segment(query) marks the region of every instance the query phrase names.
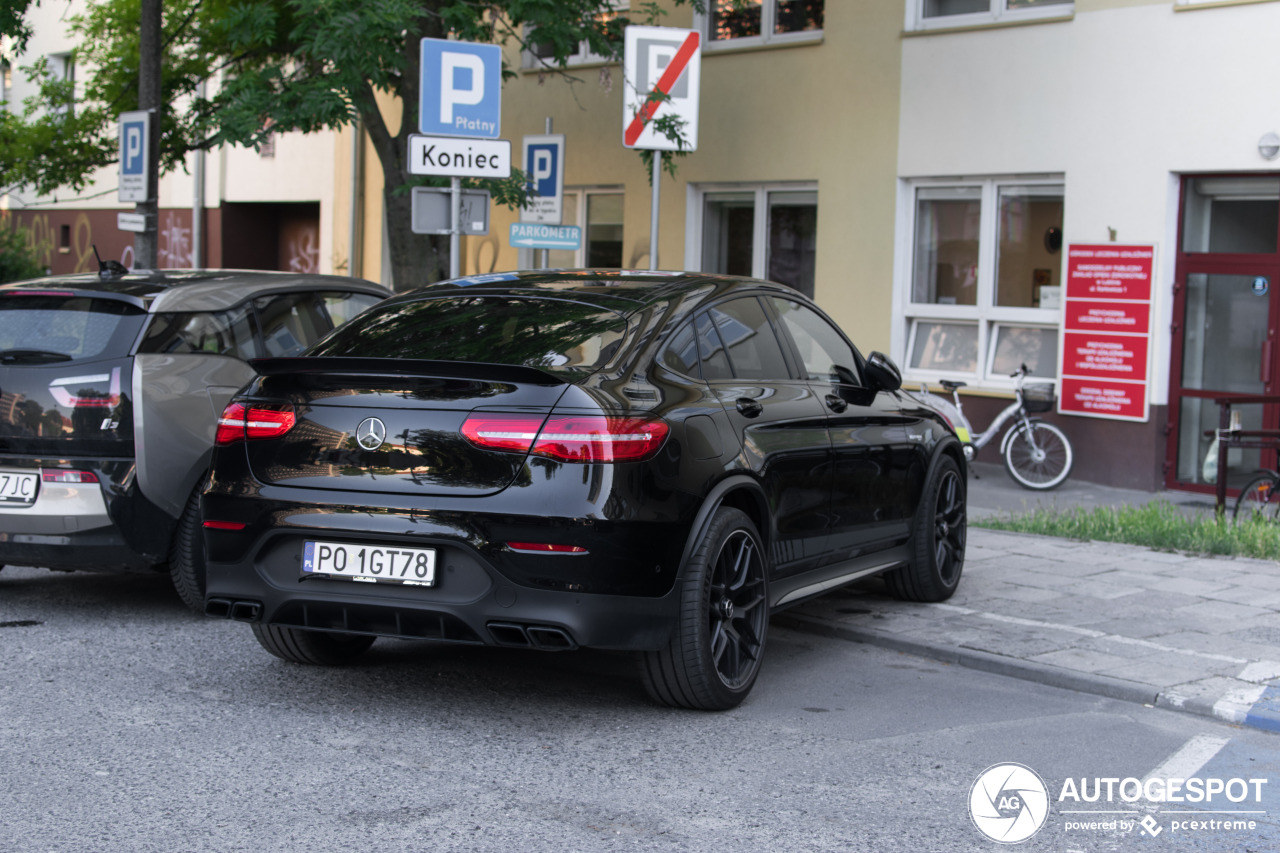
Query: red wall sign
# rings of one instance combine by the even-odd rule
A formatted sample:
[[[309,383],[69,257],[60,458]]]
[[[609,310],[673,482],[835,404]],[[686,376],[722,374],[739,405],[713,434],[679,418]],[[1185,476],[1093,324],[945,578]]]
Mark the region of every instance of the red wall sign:
[[[1140,421],[1148,420],[1148,396],[1151,301],[1153,288],[1154,246],[1094,245],[1073,245],[1068,248],[1061,362],[1060,412],[1087,416]]]

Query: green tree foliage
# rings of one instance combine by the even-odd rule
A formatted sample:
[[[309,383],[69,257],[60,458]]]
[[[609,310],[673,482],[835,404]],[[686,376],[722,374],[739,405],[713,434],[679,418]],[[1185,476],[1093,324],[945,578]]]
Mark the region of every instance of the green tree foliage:
[[[422,36],[525,45],[525,33],[534,33],[547,70],[560,73],[583,41],[598,55],[621,58],[624,27],[631,23],[659,23],[665,9],[652,0],[633,1],[629,12],[617,14],[607,0],[174,0],[164,1],[161,147],[162,174],[182,164],[188,151],[230,144],[256,147],[281,128],[309,132],[361,124],[368,134],[383,171],[393,277],[401,290],[440,279],[448,270],[448,239],[410,233],[410,186],[432,182],[407,174],[408,136],[418,127],[419,43]],[[21,109],[0,116],[0,183],[47,194],[62,186],[82,191],[97,170],[116,161],[117,114],[137,107],[140,0],[98,0],[69,22],[84,86],[78,102],[69,83],[51,80],[41,60],[22,68],[40,87]],[[24,0],[0,0],[0,33],[20,40],[26,32]],[[482,182],[503,204],[524,204],[523,175],[506,182]],[[404,109],[399,128],[389,125],[377,103],[380,93],[396,97]],[[197,85],[204,80],[220,82],[201,98]],[[703,0],[670,0],[669,4],[703,7]]]
[[[12,223],[7,221],[0,221],[0,283],[4,283],[39,277],[45,274],[45,270],[37,261],[24,234],[15,228],[11,227]]]

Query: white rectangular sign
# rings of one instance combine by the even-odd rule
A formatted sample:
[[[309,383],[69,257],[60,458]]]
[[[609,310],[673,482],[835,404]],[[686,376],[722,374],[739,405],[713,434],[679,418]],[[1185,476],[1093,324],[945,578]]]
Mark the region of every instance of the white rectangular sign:
[[[145,214],[127,213],[122,212],[117,215],[118,230],[139,233],[146,232],[146,218]]]
[[[527,135],[523,137],[522,167],[528,177],[528,191],[530,207],[520,210],[520,221],[526,223],[560,224],[562,218],[565,148],[565,138],[563,134],[546,135]]]
[[[447,188],[427,187],[413,187],[411,191],[411,233],[444,235],[452,233],[451,189]],[[489,230],[489,214],[491,194],[488,190],[463,190],[460,194],[460,233],[464,235],[487,235]]]
[[[119,167],[118,198],[119,202],[147,202],[149,193],[147,166],[151,117],[149,111],[122,112],[119,117]]]
[[[624,78],[624,147],[668,151],[696,151],[698,136],[698,109],[700,78],[701,37],[699,31],[663,27],[629,26],[625,30]],[[654,122],[670,116],[679,121],[683,144],[654,128]]]
[[[409,174],[453,177],[508,178],[511,173],[511,144],[509,140],[487,140],[464,138],[411,135],[409,139]]]

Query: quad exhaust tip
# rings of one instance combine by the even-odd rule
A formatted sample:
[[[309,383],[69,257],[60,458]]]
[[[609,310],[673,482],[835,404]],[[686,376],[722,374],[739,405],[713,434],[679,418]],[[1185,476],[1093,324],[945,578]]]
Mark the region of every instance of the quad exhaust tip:
[[[262,603],[255,601],[236,601],[219,598],[211,598],[206,601],[205,614],[212,617],[230,619],[243,622],[256,622],[260,620],[262,613]]]
[[[577,649],[577,644],[565,630],[557,627],[508,623],[490,622],[487,627],[495,642],[500,646],[537,649],[543,651],[563,651]]]

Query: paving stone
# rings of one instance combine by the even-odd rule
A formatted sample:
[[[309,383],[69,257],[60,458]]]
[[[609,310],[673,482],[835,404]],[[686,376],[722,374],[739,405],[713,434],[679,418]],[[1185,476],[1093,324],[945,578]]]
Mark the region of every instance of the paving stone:
[[[1260,590],[1242,586],[1232,586],[1216,592],[1203,593],[1207,598],[1251,605],[1276,611],[1280,610],[1280,591]]]
[[[1093,579],[1086,579],[1069,587],[1065,587],[1064,591],[1071,593],[1100,599],[1109,600],[1137,595],[1147,591],[1140,587],[1119,585]]]
[[[1045,589],[1055,589],[1075,583],[1079,578],[1039,571],[1027,571],[1004,577],[1005,582],[1023,586]]]
[[[1097,674],[1160,686],[1169,687],[1195,680],[1217,675],[1227,676],[1220,665],[1198,665],[1182,657],[1180,661],[1161,660],[1162,655],[1157,655],[1128,663],[1122,666],[1099,670]]]
[[[1280,590],[1280,575],[1263,574],[1256,572],[1251,572],[1241,579],[1237,579],[1236,583],[1241,586],[1262,590]]]
[[[989,592],[993,598],[1002,599],[1026,603],[1041,603],[1063,598],[1063,593],[1051,590],[1010,584],[1003,584],[1000,589]]]
[[[1131,662],[1126,658],[1090,649],[1076,648],[1067,648],[1034,656],[1031,660],[1042,663],[1087,673],[1098,673],[1102,670],[1124,666]]]
[[[1189,613],[1199,619],[1221,620],[1226,623],[1238,623],[1243,620],[1270,615],[1270,611],[1263,608],[1229,602],[1205,600],[1206,601],[1175,610],[1174,613]]]
[[[1176,648],[1180,648],[1209,653],[1227,655],[1248,660],[1271,660],[1280,661],[1280,646],[1254,641],[1238,636],[1241,632],[1219,635],[1215,635],[1197,631],[1178,631],[1178,632],[1147,638],[1151,641]]]
[[[1215,701],[1225,695],[1230,691],[1242,687],[1245,683],[1233,678],[1221,676],[1211,676],[1169,686],[1170,690],[1183,698]]]
[[[1103,637],[1099,638],[1084,638],[1074,644],[1074,648],[1087,649],[1105,653],[1120,658],[1132,660],[1158,654],[1159,650],[1124,642],[1114,637]]]
[[[1166,577],[1161,579],[1158,588],[1164,591],[1179,593],[1191,596],[1202,596],[1211,591],[1220,591],[1230,588],[1228,584],[1189,578],[1174,578]]]
[[[1070,648],[1074,637],[1057,635],[1046,632],[1040,633],[1028,633],[1013,631],[998,632],[986,631],[979,636],[966,641],[963,647],[1016,658],[1027,659],[1047,653]]]

